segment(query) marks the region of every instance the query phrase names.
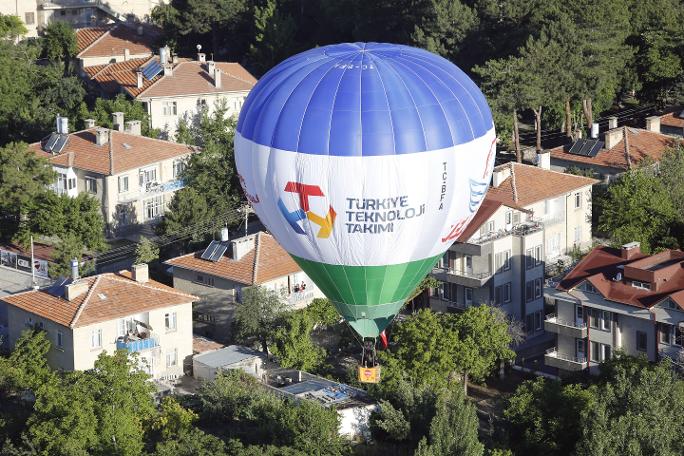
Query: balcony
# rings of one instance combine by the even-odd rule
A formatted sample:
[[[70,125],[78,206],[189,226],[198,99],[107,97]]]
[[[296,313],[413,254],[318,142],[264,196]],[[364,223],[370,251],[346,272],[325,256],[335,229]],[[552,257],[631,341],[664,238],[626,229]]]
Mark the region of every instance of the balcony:
[[[309,302],[309,301],[313,299],[314,294],[313,291],[300,291],[298,292],[293,292],[288,296],[287,301],[290,306],[297,307]]]
[[[126,202],[137,201],[137,200],[179,190],[185,187],[184,181],[180,179],[163,183],[155,182],[149,182],[142,185],[139,191],[131,191],[118,194],[118,202],[122,203]]]
[[[575,372],[584,370],[587,366],[587,361],[586,357],[578,357],[561,353],[558,352],[556,346],[547,350],[544,357],[545,365],[557,368],[564,371]]]
[[[517,224],[508,229],[500,229],[483,235],[475,241],[478,244],[482,244],[506,237],[511,235],[520,237],[524,237],[543,230],[543,223],[536,221],[528,221],[528,222]]]
[[[155,337],[148,337],[142,338],[128,335],[130,336],[121,336],[116,342],[116,346],[117,350],[126,350],[129,352],[133,352],[137,353],[153,349],[159,347],[159,340]]]
[[[556,314],[548,314],[545,320],[544,325],[545,331],[563,336],[566,336],[576,338],[586,338],[588,332],[586,323],[581,321],[569,321],[558,318]]]
[[[432,275],[437,279],[443,282],[453,283],[467,287],[473,288],[477,288],[482,286],[492,277],[493,273],[488,271],[478,273],[469,271],[465,271],[447,268],[441,268],[437,267],[433,268]]]

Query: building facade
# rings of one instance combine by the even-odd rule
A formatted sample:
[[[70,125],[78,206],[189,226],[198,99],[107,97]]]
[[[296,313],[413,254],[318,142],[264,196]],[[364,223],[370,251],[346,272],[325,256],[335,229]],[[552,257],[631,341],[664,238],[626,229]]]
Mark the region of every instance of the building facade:
[[[155,379],[174,379],[184,374],[183,363],[189,363],[193,354],[192,343],[192,304],[197,298],[148,279],[147,265],[134,265],[132,272],[108,273],[71,281],[65,285],[15,294],[3,298],[7,311],[8,342],[11,349],[26,328],[44,330],[51,345],[47,360],[53,368],[67,371],[92,369],[100,353],[122,350],[137,354],[140,367]]]
[[[618,249],[597,246],[554,288],[546,288],[545,299],[555,307],[555,313],[548,315],[544,324],[547,332],[556,334],[557,343],[545,356],[545,365],[558,368],[561,373],[585,370],[596,372],[599,364],[614,356],[619,351],[635,356],[642,355],[655,362],[663,357],[679,360],[684,339],[684,252],[669,250],[648,256],[641,252],[638,243],[629,243]]]

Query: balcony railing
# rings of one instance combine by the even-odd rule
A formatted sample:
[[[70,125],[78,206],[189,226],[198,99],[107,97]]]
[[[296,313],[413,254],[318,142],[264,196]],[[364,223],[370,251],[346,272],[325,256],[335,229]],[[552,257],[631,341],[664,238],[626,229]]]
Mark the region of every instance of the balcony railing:
[[[440,267],[433,268],[433,273],[445,273],[460,276],[477,279],[485,279],[494,275],[490,272],[485,272],[475,273],[471,271],[464,271],[455,269]]]
[[[558,352],[556,347],[552,347],[546,351],[546,356],[553,358],[559,359],[565,361],[576,364],[582,364],[582,365],[586,364],[587,360],[586,356],[579,357],[566,354]]]
[[[547,322],[553,323],[564,326],[571,327],[579,329],[587,329],[587,323],[585,322],[570,321],[558,318],[556,314],[549,314],[545,317]]]
[[[119,202],[134,201],[143,198],[147,198],[156,195],[179,190],[185,187],[184,181],[180,179],[163,183],[153,182],[146,183],[142,185],[139,191],[132,191],[119,194],[118,199]]]
[[[116,345],[117,350],[126,350],[130,352],[139,352],[155,348],[159,346],[159,340],[155,337],[149,337],[141,339],[133,340],[129,340],[121,339],[117,340]]]
[[[515,225],[509,229],[500,229],[483,235],[478,239],[474,240],[477,244],[481,244],[503,238],[511,235],[518,236],[526,236],[537,232],[543,230],[543,223],[536,221],[529,221]]]
[[[313,291],[305,292],[300,291],[300,292],[292,292],[288,298],[288,303],[291,305],[296,305],[304,301],[312,299],[314,294]]]

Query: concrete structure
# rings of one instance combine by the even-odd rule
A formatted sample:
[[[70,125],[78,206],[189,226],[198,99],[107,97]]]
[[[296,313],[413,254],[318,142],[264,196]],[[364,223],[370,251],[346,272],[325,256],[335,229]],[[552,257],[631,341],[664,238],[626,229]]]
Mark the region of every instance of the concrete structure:
[[[609,182],[616,177],[630,169],[636,167],[646,159],[657,163],[666,149],[674,145],[677,140],[671,136],[661,133],[661,119],[656,116],[646,118],[646,129],[627,127],[612,128],[604,132],[598,139],[603,142],[603,146],[595,156],[586,156],[569,153],[573,144],[569,144],[551,149],[551,169],[563,172],[572,167],[593,172],[595,176]],[[625,132],[627,132],[627,141],[625,141]]]
[[[266,385],[270,390],[279,395],[294,400],[311,400],[325,407],[332,408],[337,411],[340,421],[339,434],[350,439],[361,439],[368,440],[370,437],[369,420],[371,413],[377,410],[377,404],[362,390],[301,371],[296,370],[277,369],[268,372]]]
[[[438,292],[431,297],[431,308],[441,311],[454,311],[482,303],[500,306],[511,316],[524,322],[528,336],[543,332],[543,287],[545,263],[556,263],[574,249],[586,249],[591,243],[591,187],[595,180],[560,173],[543,168],[515,163],[508,163],[495,168],[492,185],[480,209],[469,225],[436,266],[432,275],[443,283]]]
[[[197,60],[180,59],[170,55],[170,50],[166,47],[160,49],[160,55],[148,58],[135,59],[86,68],[85,72],[90,79],[90,84],[96,86],[103,96],[112,96],[118,93],[123,93],[135,100],[143,102],[149,115],[150,127],[161,130],[169,138],[174,138],[179,121],[183,119],[190,123],[197,121],[198,114],[205,110],[212,114],[218,106],[225,107],[227,116],[237,116],[249,92],[256,82],[255,78],[238,63],[207,61],[204,54],[199,54]],[[163,70],[156,72],[146,71],[153,66]]]
[[[556,287],[545,289],[545,299],[557,308],[555,313],[547,316],[545,323],[546,331],[556,333],[557,345],[546,354],[545,363],[564,372],[580,371],[588,368],[594,373],[598,365],[620,350],[629,355],[643,355],[653,362],[663,357],[679,359],[684,341],[684,252],[669,250],[648,256],[641,253],[638,243],[629,243],[620,248],[598,247],[591,251]]]
[[[79,70],[85,75],[84,69],[96,66],[103,66],[111,63],[150,58],[154,53],[153,49],[157,48],[161,35],[161,30],[149,24],[131,23],[115,24],[81,28],[76,30],[77,46],[76,58]]]
[[[684,110],[678,110],[678,111],[666,114],[660,117],[660,131],[664,134],[675,136],[680,138],[684,137]]]
[[[199,380],[210,381],[214,380],[220,371],[230,369],[238,369],[260,380],[265,373],[263,365],[264,363],[264,355],[246,347],[235,345],[230,346],[196,355],[193,358],[193,377]]]
[[[215,261],[201,258],[207,249],[171,259],[164,263],[172,266],[174,288],[199,296],[200,300],[195,306],[196,332],[224,341],[229,336],[233,310],[241,299],[242,291],[245,287],[260,286],[277,293],[290,308],[301,308],[307,306],[315,298],[324,297],[321,292],[271,235],[261,232],[247,236],[228,240],[226,230],[223,243],[226,249]]]
[[[122,113],[114,113],[115,130],[95,127],[69,134],[68,119],[57,117],[57,131],[40,142],[29,145],[39,155],[48,159],[58,174],[58,179],[53,188],[57,193],[63,193],[73,197],[80,193],[90,193],[100,202],[109,234],[113,236],[127,233],[143,224],[155,224],[160,220],[174,193],[185,186],[179,176],[189,155],[197,151],[194,147],[140,136],[140,121],[125,122]]]
[[[53,368],[67,371],[91,369],[100,353],[121,350],[138,353],[140,366],[155,379],[174,379],[183,375],[183,362],[192,356],[192,302],[199,299],[149,279],[146,265],[135,265],[130,272],[109,273],[73,280],[45,289],[33,290],[1,298],[6,305],[9,348],[13,348],[22,332],[28,328],[44,330],[52,345],[47,358]]]

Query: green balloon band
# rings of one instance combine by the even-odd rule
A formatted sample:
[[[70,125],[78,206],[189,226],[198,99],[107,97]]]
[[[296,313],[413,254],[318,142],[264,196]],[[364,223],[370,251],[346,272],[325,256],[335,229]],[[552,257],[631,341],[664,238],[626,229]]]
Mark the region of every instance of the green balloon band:
[[[432,257],[405,263],[380,266],[352,266],[328,264],[309,260],[292,255],[294,259],[309,277],[332,302],[341,315],[362,338],[376,338],[390,324],[394,317],[401,309],[407,298],[440,258],[441,254]]]

